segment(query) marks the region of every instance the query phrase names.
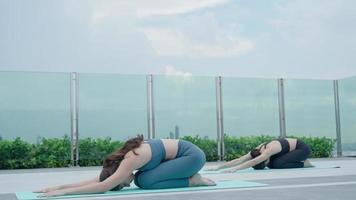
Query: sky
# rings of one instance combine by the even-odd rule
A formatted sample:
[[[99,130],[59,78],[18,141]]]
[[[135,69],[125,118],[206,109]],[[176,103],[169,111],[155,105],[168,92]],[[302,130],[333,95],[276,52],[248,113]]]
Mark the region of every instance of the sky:
[[[137,74],[159,74],[189,76],[218,76],[301,79],[340,79],[356,75],[356,60],[354,55],[356,51],[356,0],[277,0],[271,1],[249,0],[107,0],[63,0],[59,1],[35,0],[0,0],[0,71],[26,71]]]

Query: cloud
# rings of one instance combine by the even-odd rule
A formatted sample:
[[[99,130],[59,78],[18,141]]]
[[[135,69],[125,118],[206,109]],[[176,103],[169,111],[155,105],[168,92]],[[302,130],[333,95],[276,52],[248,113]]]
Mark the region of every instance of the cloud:
[[[188,72],[184,72],[176,69],[174,66],[168,65],[166,66],[165,67],[165,75],[168,76],[176,76],[191,77],[192,75],[192,73]]]
[[[176,91],[172,93],[174,93],[174,95],[178,97],[181,92],[183,92],[185,86],[188,86],[194,83],[192,73],[179,70],[175,67],[171,65],[166,65],[165,68],[165,79],[170,81],[173,86],[172,91]]]
[[[137,15],[140,17],[147,17],[163,15],[173,15],[180,14],[197,11],[198,10],[206,8],[213,7],[224,4],[230,1],[231,0],[188,0],[184,1],[180,0],[169,0],[171,1],[163,0],[156,0],[158,1],[153,1],[146,2],[148,1],[142,1],[146,3],[143,3],[143,5],[141,1],[141,6],[138,7],[137,11]]]
[[[216,58],[240,56],[250,51],[254,48],[254,43],[249,39],[242,37],[238,29],[229,27],[232,23],[223,23],[217,20],[215,15],[209,11],[203,12],[196,12],[196,11],[221,5],[228,3],[230,0],[202,0],[180,1],[182,0],[161,1],[157,0],[148,2],[135,0],[136,1],[99,1],[94,5],[95,9],[90,22],[94,30],[101,30],[106,21],[110,24],[120,24],[122,27],[112,27],[111,30],[130,30],[135,32],[144,34],[155,53],[160,56],[186,56],[194,58],[204,57]],[[193,13],[192,16],[187,16],[183,17],[178,14]],[[153,23],[158,22],[163,19],[165,23]],[[151,19],[145,22],[145,18]]]
[[[213,32],[213,37],[211,41],[200,40],[192,34],[186,33],[182,30],[177,30],[166,28],[147,28],[143,30],[152,47],[158,55],[165,56],[176,56],[201,57],[219,58],[224,57],[240,56],[245,54],[249,52],[254,48],[254,44],[251,40],[228,33],[221,29],[219,30],[215,29],[215,35]]]
[[[156,16],[164,16],[182,14],[192,12],[203,9],[225,4],[229,2],[230,0],[169,0],[152,0],[150,1],[140,0],[120,1],[114,0],[108,1],[95,1],[93,6],[94,10],[91,19],[91,24],[96,25],[108,18],[113,17],[127,17],[133,19],[146,18]]]
[[[277,17],[268,20],[268,24],[280,34],[284,40],[290,41],[299,46],[303,46],[320,45],[333,43],[337,44],[340,42],[344,41],[345,37],[349,37],[348,44],[350,42],[355,43],[356,41],[354,36],[355,32],[356,8],[354,1],[315,0],[313,1],[303,0],[299,0],[297,1],[287,1],[275,6]],[[345,27],[350,27],[346,29]]]

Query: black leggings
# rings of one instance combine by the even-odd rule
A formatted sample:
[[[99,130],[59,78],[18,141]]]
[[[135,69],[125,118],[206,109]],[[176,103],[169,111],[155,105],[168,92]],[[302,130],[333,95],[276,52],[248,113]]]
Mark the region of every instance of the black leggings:
[[[269,168],[281,169],[290,168],[303,168],[304,166],[304,162],[308,157],[310,155],[311,151],[310,147],[300,140],[297,140],[296,149],[278,157],[271,160],[270,161],[268,165]]]

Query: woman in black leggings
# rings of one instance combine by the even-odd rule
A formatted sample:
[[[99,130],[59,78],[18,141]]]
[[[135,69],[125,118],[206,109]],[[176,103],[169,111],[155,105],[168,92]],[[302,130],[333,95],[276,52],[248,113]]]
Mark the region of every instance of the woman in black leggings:
[[[298,139],[290,138],[279,138],[266,143],[260,144],[259,146],[240,158],[230,161],[222,165],[208,169],[206,170],[218,170],[228,168],[230,169],[223,171],[226,172],[232,172],[243,169],[251,167],[258,170],[263,169],[267,166],[270,168],[278,169],[293,168],[313,167],[307,159],[311,152],[310,147],[302,141]]]

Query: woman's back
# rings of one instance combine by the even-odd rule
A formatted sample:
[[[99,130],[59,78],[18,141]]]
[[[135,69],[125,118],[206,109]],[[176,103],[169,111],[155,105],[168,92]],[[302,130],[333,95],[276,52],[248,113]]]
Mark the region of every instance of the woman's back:
[[[140,162],[140,167],[141,167],[147,164],[151,160],[157,155],[155,155],[157,151],[156,149],[160,147],[154,147],[158,145],[151,145],[160,141],[161,141],[164,149],[159,149],[158,151],[163,151],[165,154],[165,160],[170,160],[175,158],[177,154],[178,148],[178,144],[179,140],[173,139],[150,139],[152,140],[147,140],[143,142],[142,143],[139,147],[129,152],[125,155],[125,159],[126,158],[133,156],[137,156],[139,158]]]
[[[269,142],[265,145],[266,147],[266,149],[268,149],[274,153],[278,153],[284,150],[283,148],[288,148],[288,152],[291,151],[295,150],[297,141],[297,139],[293,138],[278,138],[280,139],[276,139]],[[259,146],[263,152],[263,147],[265,143]],[[289,147],[284,147],[287,145]],[[282,141],[284,140],[285,142]]]

